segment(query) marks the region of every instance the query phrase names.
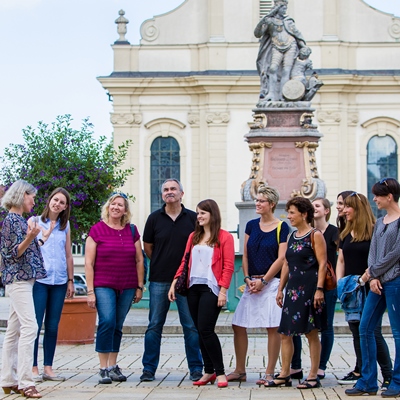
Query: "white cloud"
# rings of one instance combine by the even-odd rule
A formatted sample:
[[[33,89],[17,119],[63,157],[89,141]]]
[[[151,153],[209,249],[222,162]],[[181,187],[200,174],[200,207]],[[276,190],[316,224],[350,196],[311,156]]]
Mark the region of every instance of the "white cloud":
[[[0,0],[0,9],[4,9],[8,10],[13,9],[17,9],[21,10],[30,9],[34,8],[42,2],[42,0]]]

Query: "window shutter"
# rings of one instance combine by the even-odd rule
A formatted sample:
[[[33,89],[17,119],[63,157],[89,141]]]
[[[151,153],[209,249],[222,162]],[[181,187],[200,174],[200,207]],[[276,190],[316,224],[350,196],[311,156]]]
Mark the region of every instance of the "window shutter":
[[[268,14],[268,12],[272,9],[273,5],[273,0],[260,0],[260,18],[261,18]]]

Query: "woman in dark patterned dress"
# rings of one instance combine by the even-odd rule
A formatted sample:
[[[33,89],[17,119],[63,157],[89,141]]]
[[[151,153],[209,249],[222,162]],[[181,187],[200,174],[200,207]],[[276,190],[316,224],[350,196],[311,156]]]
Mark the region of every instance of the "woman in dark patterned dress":
[[[281,279],[277,296],[277,303],[282,309],[282,316],[278,331],[281,335],[282,341],[282,348],[281,352],[282,366],[281,372],[276,378],[264,385],[274,387],[283,385],[291,387],[290,365],[293,354],[293,336],[305,334],[309,342],[311,363],[311,368],[307,379],[297,386],[298,389],[308,389],[320,387],[320,382],[317,374],[319,365],[321,348],[317,331],[322,328],[323,318],[322,313],[324,301],[324,285],[327,257],[325,240],[321,232],[314,231],[312,240],[312,233],[314,229],[310,226],[314,213],[314,208],[309,200],[301,197],[295,197],[286,203],[286,209],[288,213],[288,219],[293,227],[297,229],[289,236],[285,262],[281,274]],[[286,285],[285,298],[282,293]]]

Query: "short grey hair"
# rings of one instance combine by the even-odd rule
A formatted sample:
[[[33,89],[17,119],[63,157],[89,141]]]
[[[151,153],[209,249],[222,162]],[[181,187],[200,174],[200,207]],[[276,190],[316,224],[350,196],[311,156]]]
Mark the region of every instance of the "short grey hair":
[[[172,181],[177,183],[181,192],[185,191],[183,190],[183,186],[181,182],[177,179],[173,178],[168,178],[170,179],[167,179],[162,183],[161,188],[161,194],[163,191],[164,186],[167,182],[171,182]]]
[[[24,197],[25,193],[29,195],[36,194],[37,190],[33,185],[23,180],[16,180],[5,193],[1,200],[1,206],[9,211],[13,207],[22,207],[24,202]]]
[[[275,188],[268,186],[264,185],[260,185],[257,190],[257,193],[263,195],[269,202],[273,204],[272,211],[274,212],[277,205],[279,201],[279,192]]]

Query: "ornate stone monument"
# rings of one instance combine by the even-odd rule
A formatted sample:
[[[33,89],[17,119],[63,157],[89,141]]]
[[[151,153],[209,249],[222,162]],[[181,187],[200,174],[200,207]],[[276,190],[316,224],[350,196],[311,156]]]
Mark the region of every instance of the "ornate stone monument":
[[[314,110],[311,106],[311,101],[317,91],[323,85],[315,72],[308,78],[306,72],[312,69],[312,63],[309,58],[311,51],[292,19],[286,15],[288,0],[275,0],[271,12],[261,19],[255,29],[255,36],[261,39],[257,62],[257,67],[260,77],[260,96],[253,115],[254,123],[245,137],[253,154],[250,176],[242,185],[241,194],[242,202],[236,204],[240,214],[239,223],[240,251],[243,250],[244,229],[248,220],[256,217],[254,202],[257,188],[262,182],[277,188],[280,194],[280,201],[275,212],[276,216],[282,218],[285,214],[284,207],[288,199],[295,196],[303,196],[311,200],[317,197],[325,197],[326,191],[324,182],[319,178],[315,156],[315,152],[322,135],[312,121]]]

